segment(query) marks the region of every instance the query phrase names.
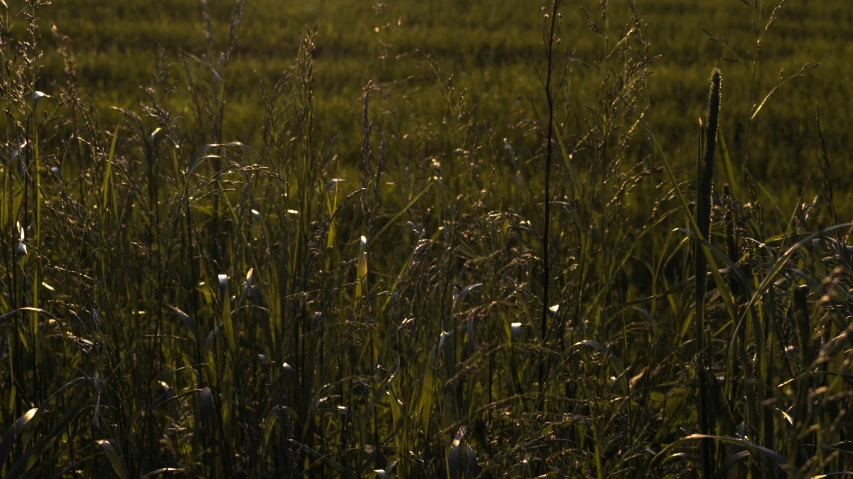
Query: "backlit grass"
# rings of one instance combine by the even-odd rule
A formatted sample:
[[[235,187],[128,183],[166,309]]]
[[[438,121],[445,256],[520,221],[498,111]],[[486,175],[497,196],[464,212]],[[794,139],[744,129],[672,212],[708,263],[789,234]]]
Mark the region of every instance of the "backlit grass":
[[[849,82],[844,83],[846,2],[787,0],[781,8],[758,1],[583,3],[470,2],[461,7],[442,2],[176,2],[167,8],[129,1],[44,3],[10,2],[0,33],[0,99],[4,107],[0,178],[0,425],[0,473],[5,477],[697,477],[816,477],[851,471],[849,324],[853,302],[847,167]]]

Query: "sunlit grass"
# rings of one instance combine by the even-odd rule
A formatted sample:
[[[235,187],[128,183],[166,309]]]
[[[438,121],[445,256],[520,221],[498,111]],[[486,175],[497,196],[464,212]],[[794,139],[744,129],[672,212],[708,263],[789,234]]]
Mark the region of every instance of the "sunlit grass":
[[[35,1],[10,5],[0,44],[3,145],[0,149],[0,282],[0,473],[5,477],[498,477],[811,477],[851,470],[850,407],[851,229],[847,216],[842,108],[811,70],[762,103],[777,82],[776,65],[820,62],[793,47],[804,6],[789,0],[767,34],[751,31],[750,20],[765,26],[773,6],[716,5],[741,12],[740,24],[709,6],[669,0],[649,5],[589,3],[586,16],[571,2],[540,5],[469,3],[455,11],[433,2],[375,4],[333,1],[296,3],[279,9],[261,1],[209,5],[210,31],[197,4],[183,1],[134,23],[149,7],[131,2],[70,2],[48,7]],[[74,3],[109,21],[65,23],[47,39],[44,19],[65,17]],[[167,46],[130,56],[124,50],[147,34]],[[722,28],[732,49],[758,62],[721,62]],[[707,15],[716,44],[694,28],[692,15]],[[809,6],[842,17],[837,3]],[[837,44],[817,39],[808,45],[823,52]],[[679,11],[684,24],[666,23]]]

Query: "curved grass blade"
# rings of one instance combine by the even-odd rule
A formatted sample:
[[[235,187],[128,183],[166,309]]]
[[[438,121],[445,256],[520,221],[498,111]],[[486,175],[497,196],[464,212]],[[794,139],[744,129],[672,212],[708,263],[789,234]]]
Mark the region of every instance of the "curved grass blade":
[[[150,472],[143,475],[141,479],[145,479],[163,474],[169,472],[181,472],[184,470],[179,468],[174,468],[164,467],[166,468],[161,468]]]
[[[38,408],[32,408],[17,419],[15,423],[7,431],[0,443],[0,464],[4,463],[11,452],[17,439],[20,437],[24,439],[22,442],[22,448],[25,446],[32,434],[32,430],[38,423],[41,417],[41,413],[42,409]]]
[[[98,440],[95,442],[100,445],[110,462],[113,470],[120,479],[128,479],[128,474],[124,465],[119,455],[109,440]]]
[[[434,181],[430,181],[408,204],[384,225],[371,239],[374,243],[382,233],[383,233],[393,224],[421,198],[423,194],[427,192],[434,183]]]
[[[784,266],[794,253],[807,244],[816,238],[824,236],[833,231],[845,228],[853,228],[853,222],[832,226],[811,234],[790,247],[774,264],[768,271],[766,276],[756,289],[747,305],[745,309],[747,310],[754,305],[762,293],[772,282],[774,277],[782,270]]]
[[[748,451],[754,458],[763,457],[770,459],[773,463],[782,468],[788,465],[788,459],[778,452],[768,449],[745,440],[731,437],[697,434],[692,434],[676,441],[666,447],[656,454],[650,463],[650,468],[654,466],[672,449],[688,442],[708,439],[733,445],[742,447]]]

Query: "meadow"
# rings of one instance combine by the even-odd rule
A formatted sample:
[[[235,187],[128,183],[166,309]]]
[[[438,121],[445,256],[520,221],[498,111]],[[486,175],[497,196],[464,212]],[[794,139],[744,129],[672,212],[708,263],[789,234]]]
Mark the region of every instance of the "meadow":
[[[315,111],[319,130],[331,132],[320,139],[331,152],[351,160],[359,156],[361,93],[368,80],[373,80],[384,92],[374,98],[377,128],[402,136],[421,125],[442,121],[443,95],[437,91],[434,73],[422,54],[432,55],[476,109],[476,119],[503,136],[514,134],[513,124],[534,117],[533,106],[543,99],[531,59],[541,41],[540,2],[470,2],[459,5],[447,2],[318,0],[302,2],[255,0],[247,4],[228,79],[225,124],[233,141],[259,141],[263,118],[259,78],[270,84],[290,65],[306,29],[317,27]],[[754,156],[762,165],[753,169],[757,179],[776,189],[792,209],[799,186],[787,180],[800,173],[804,162],[813,168],[819,155],[813,119],[816,105],[821,104],[826,142],[839,151],[850,151],[853,143],[844,126],[852,120],[849,104],[853,67],[847,59],[853,56],[853,14],[846,0],[786,2],[759,51],[754,69],[749,56],[754,49],[753,23],[763,28],[776,3],[764,1],[761,14],[738,0],[703,1],[661,0],[636,3],[650,57],[661,57],[654,62],[646,88],[657,134],[679,163],[692,156],[695,145],[695,122],[703,112],[704,92],[699,86],[714,66],[726,67],[728,127],[731,147],[738,156]],[[218,55],[227,39],[232,1],[209,2],[214,44],[206,42],[201,5],[195,0],[176,0],[166,9],[153,2],[65,0],[45,10],[42,17],[72,39],[81,89],[103,115],[105,128],[120,120],[117,114],[109,115],[109,107],[135,108],[147,98],[141,87],[150,87],[160,46],[179,76],[181,53]],[[590,67],[604,46],[600,36],[591,31],[582,9],[594,17],[600,17],[600,2],[566,2],[561,48],[576,58],[569,90],[578,111],[594,100],[602,78]],[[780,76],[789,77],[806,65],[821,64],[802,81],[793,81],[778,92],[785,100],[769,102],[751,126],[762,133],[749,142],[743,139],[751,109],[778,83]],[[609,24],[615,36],[633,22],[631,11],[620,2],[611,2]],[[59,78],[63,69],[61,55],[48,56],[44,85]],[[847,192],[852,171],[839,161],[838,179]],[[176,95],[166,101],[177,112],[189,105],[186,95]],[[710,42],[708,32],[728,44]]]
[[[16,477],[594,477],[832,477],[853,471],[851,338],[853,312],[850,101],[853,88],[853,12],[847,0],[571,1],[538,2],[185,0],[162,3],[126,0],[0,1],[0,99],[4,106],[0,175],[0,426],[0,476]]]

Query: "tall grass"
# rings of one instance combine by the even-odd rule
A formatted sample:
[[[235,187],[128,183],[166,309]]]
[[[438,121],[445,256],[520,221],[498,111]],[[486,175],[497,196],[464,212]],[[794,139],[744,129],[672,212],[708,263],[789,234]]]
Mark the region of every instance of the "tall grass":
[[[696,310],[694,319],[698,354],[697,360],[699,405],[699,429],[702,434],[709,434],[708,387],[705,383],[707,379],[708,360],[704,345],[705,327],[705,298],[707,283],[707,263],[703,251],[702,239],[710,237],[712,189],[714,173],[714,159],[720,118],[722,73],[716,68],[712,74],[707,113],[705,120],[701,125],[700,146],[701,156],[699,160],[696,188],[697,193],[695,218],[698,230],[695,235],[695,298]],[[705,439],[702,443],[702,468],[704,476],[709,477],[714,473],[711,464],[710,442]]]
[[[569,20],[560,0],[549,3],[542,21],[544,52],[534,53],[531,67],[542,74],[542,95],[531,98],[532,118],[481,118],[469,92],[459,88],[436,57],[424,52],[422,68],[436,82],[419,93],[440,99],[416,129],[400,132],[393,123],[394,85],[371,78],[353,104],[362,131],[360,152],[343,152],[317,119],[317,30],[307,30],[291,65],[273,83],[257,80],[263,140],[251,145],[232,140],[227,127],[229,82],[242,73],[228,68],[239,43],[245,1],[235,2],[224,39],[204,1],[205,52],[181,52],[175,71],[163,50],[139,110],[121,110],[122,122],[104,126],[77,84],[72,40],[53,28],[66,67],[64,79],[41,77],[42,46],[36,19],[46,4],[30,0],[16,17],[11,4],[0,30],[0,95],[4,104],[0,220],[4,233],[0,301],[0,421],[9,427],[0,440],[0,473],[5,477],[498,477],[811,477],[850,470],[849,436],[851,277],[850,224],[831,222],[842,213],[832,203],[831,145],[821,138],[823,183],[816,201],[800,204],[780,234],[768,234],[755,183],[726,148],[730,120],[721,121],[721,73],[715,69],[700,136],[698,173],[692,185],[659,139],[648,87],[656,60],[638,6],[600,3],[580,15],[601,48],[594,58],[576,58],[562,42],[560,24]],[[596,75],[600,87],[581,96],[572,81],[580,75]],[[617,7],[632,19],[622,27],[611,21]],[[171,111],[175,96],[185,96],[187,109]],[[516,135],[497,135],[505,121]],[[727,187],[712,189],[723,175]]]

